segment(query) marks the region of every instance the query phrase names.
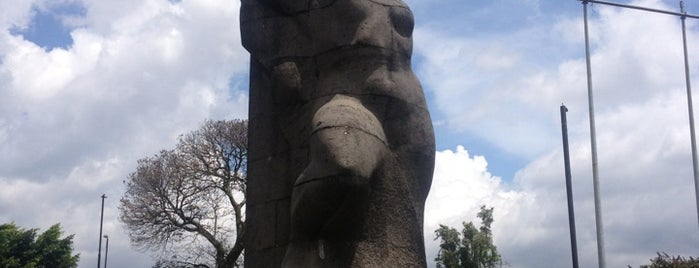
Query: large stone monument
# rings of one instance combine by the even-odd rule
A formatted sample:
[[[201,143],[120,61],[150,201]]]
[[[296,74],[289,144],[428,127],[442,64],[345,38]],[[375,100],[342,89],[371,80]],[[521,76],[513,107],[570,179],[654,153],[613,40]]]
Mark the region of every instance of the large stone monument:
[[[242,43],[251,54],[250,85],[248,190],[245,267],[426,267],[423,234],[424,202],[430,187],[434,163],[434,134],[421,86],[411,69],[413,15],[402,0],[242,0],[241,15]]]

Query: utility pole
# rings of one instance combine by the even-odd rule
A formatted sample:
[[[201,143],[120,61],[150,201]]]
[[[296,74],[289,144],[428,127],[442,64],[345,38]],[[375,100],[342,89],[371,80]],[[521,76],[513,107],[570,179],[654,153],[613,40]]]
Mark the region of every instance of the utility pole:
[[[102,236],[106,239],[105,252],[104,268],[107,268],[108,250],[109,243],[109,239],[108,235],[107,235]]]
[[[590,101],[590,119],[591,123],[593,150],[595,150],[594,129],[593,130],[594,121],[592,103],[590,66],[588,36],[587,15],[587,2],[644,11],[676,16],[681,17],[682,34],[684,57],[685,74],[689,119],[690,134],[691,142],[693,170],[698,222],[699,224],[699,158],[697,154],[696,136],[695,131],[694,120],[693,103],[691,91],[691,83],[688,57],[685,18],[699,19],[699,16],[690,14],[685,11],[684,1],[680,0],[680,13],[670,11],[630,5],[616,3],[598,0],[580,0],[583,4],[584,8],[585,30],[585,41],[588,71],[588,89]],[[596,152],[593,151],[593,176],[596,177]],[[596,214],[598,203],[597,188],[595,188],[595,202]],[[599,232],[598,234],[598,250],[599,248]],[[597,187],[597,183],[595,179],[595,187]],[[598,232],[601,231],[598,224]]]
[[[587,12],[588,1],[583,0],[584,24],[585,44],[587,75],[588,97],[590,124],[591,147],[592,159],[593,183],[595,215],[596,223],[597,244],[599,268],[606,268],[603,226],[599,188],[599,176],[598,167],[597,148],[594,111],[594,101],[593,94],[591,64],[589,44],[589,34]]]
[[[689,67],[688,56],[686,32],[686,27],[685,22],[687,15],[684,9],[684,2],[680,0],[680,7],[682,15],[681,18],[684,58],[685,75],[689,117],[690,131],[691,145],[693,165],[693,171],[695,187],[695,197],[697,208],[698,225],[699,223],[699,166],[697,156],[697,149],[695,132],[694,117],[691,87],[691,83]]]
[[[103,219],[104,205],[104,201],[107,197],[105,193],[101,196],[102,200],[101,215],[100,220],[99,239],[98,255],[97,268],[100,268],[101,256],[102,235]]]
[[[565,174],[569,221],[569,227],[570,233],[573,268],[579,268],[578,259],[575,220],[574,213],[574,209],[572,187],[569,151],[568,134],[566,113],[569,110],[563,105],[560,106],[562,132],[563,146],[564,158]]]

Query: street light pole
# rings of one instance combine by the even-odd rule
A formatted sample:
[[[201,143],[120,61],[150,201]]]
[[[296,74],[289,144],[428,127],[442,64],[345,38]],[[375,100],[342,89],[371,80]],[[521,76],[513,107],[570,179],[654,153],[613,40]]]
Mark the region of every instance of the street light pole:
[[[588,92],[591,92],[588,39],[587,20],[587,13],[586,8],[588,2],[645,11],[677,16],[681,18],[685,73],[687,97],[692,155],[692,159],[696,202],[697,208],[697,217],[699,217],[699,156],[697,156],[697,151],[696,136],[694,122],[693,101],[692,99],[690,75],[687,46],[687,41],[685,20],[688,18],[699,19],[699,16],[687,14],[684,5],[684,1],[680,1],[680,13],[669,11],[629,5],[615,3],[597,0],[579,0],[584,4],[586,50],[588,66]],[[594,178],[596,173],[596,157],[594,135],[594,130],[592,129],[594,117],[592,115],[592,105],[591,107],[591,131],[593,134],[593,178],[595,186],[595,202],[596,214],[598,205],[597,182]],[[600,247],[599,240],[599,232],[601,229],[598,222],[598,250]],[[590,93],[590,103],[592,103],[592,96]]]
[[[695,190],[695,199],[697,207],[697,215],[699,218],[699,164],[697,154],[696,136],[695,132],[694,117],[692,96],[691,89],[691,83],[689,67],[687,44],[686,29],[685,21],[687,16],[684,7],[684,2],[680,0],[680,7],[682,15],[681,18],[684,61],[685,73],[688,108],[690,132],[692,156],[693,170]]]
[[[582,0],[584,17],[585,50],[586,57],[588,96],[590,124],[591,149],[592,159],[593,183],[594,201],[597,241],[598,261],[599,268],[606,268],[606,262],[605,257],[603,224],[601,206],[599,186],[599,176],[598,167],[597,148],[595,122],[593,90],[592,84],[591,61],[589,45],[588,12],[587,13],[588,1],[586,0]]]
[[[106,240],[105,253],[104,268],[108,268],[107,267],[108,251],[109,239],[108,235],[105,235],[103,236]]]
[[[579,268],[576,232],[574,212],[574,208],[572,186],[572,179],[570,163],[569,150],[568,133],[566,112],[569,110],[562,104],[560,107],[561,118],[562,134],[564,158],[567,199],[568,204],[569,226],[571,245],[573,268]]]
[[[98,256],[97,268],[100,268],[101,255],[102,235],[103,220],[104,204],[104,199],[108,198],[107,197],[105,193],[101,196],[102,200],[101,214],[100,221],[99,239]]]

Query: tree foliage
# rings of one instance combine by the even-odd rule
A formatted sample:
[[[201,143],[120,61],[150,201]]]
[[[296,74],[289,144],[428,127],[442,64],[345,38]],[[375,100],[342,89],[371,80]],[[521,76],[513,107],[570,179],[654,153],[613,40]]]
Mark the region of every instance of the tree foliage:
[[[651,260],[651,265],[641,265],[640,268],[694,268],[699,267],[699,258],[691,257],[687,258],[680,256],[671,256],[664,252],[662,253],[657,253],[657,257]]]
[[[38,268],[42,267],[51,268],[68,268],[77,267],[77,263],[79,259],[79,254],[73,255],[73,235],[61,238],[62,232],[58,223],[54,225],[44,232],[37,236],[38,229],[23,229],[12,223],[0,225],[0,267],[9,268]]]
[[[234,120],[232,121],[207,121],[197,130],[181,137],[175,149],[162,151],[154,156],[140,159],[135,172],[131,173],[126,180],[126,192],[120,202],[120,218],[128,231],[132,244],[143,250],[151,250],[158,253],[160,258],[159,265],[197,267],[236,267],[243,252],[243,238],[245,231],[244,212],[246,188],[247,154],[247,121]]]
[[[481,220],[481,225],[478,229],[472,222],[463,222],[463,228],[461,234],[454,228],[440,224],[440,227],[435,232],[436,239],[441,239],[439,252],[435,260],[437,268],[486,268],[501,267],[503,264],[502,258],[493,242],[493,236],[491,228],[493,221],[493,208],[487,208],[482,205],[480,211],[477,215]]]

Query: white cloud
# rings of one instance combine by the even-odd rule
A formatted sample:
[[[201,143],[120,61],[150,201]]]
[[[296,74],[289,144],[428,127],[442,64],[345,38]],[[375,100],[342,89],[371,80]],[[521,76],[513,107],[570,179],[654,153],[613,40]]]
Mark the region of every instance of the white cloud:
[[[504,219],[522,219],[520,212],[520,207],[531,206],[535,201],[535,196],[519,191],[507,189],[506,185],[502,183],[501,179],[490,174],[487,169],[487,160],[482,156],[472,156],[460,145],[455,151],[448,150],[437,152],[434,177],[432,187],[426,203],[425,222],[425,237],[428,262],[432,268],[439,246],[438,241],[434,241],[434,231],[442,224],[451,226],[460,230],[462,221],[472,221],[479,225],[479,221],[476,217],[481,205],[495,208],[494,213],[495,223],[493,227],[496,233],[497,245],[506,244],[500,241],[512,242],[512,238],[509,232],[503,234]],[[507,236],[507,240],[499,240]]]
[[[557,113],[558,107],[563,101],[573,110],[583,111],[587,108],[586,77],[581,18],[574,19],[561,17],[550,25],[533,24],[498,35],[456,35],[453,31],[426,26],[418,27],[415,34],[416,54],[424,58],[416,68],[427,91],[434,94],[434,108],[440,112],[451,130],[473,134],[511,154],[527,158],[532,158],[552,148],[558,137],[549,133],[558,124]],[[590,17],[593,53],[593,77],[597,106],[602,110],[622,103],[641,102],[660,91],[683,86],[682,52],[679,19],[661,15],[645,14],[634,11],[621,11],[596,5]],[[634,4],[670,9],[655,1],[643,1]],[[690,31],[689,44],[699,43],[696,34]],[[581,120],[585,113],[571,114],[575,120]],[[576,43],[572,33],[577,35]],[[487,66],[501,68],[491,69]]]
[[[691,255],[698,237],[696,233],[696,214],[688,139],[688,130],[682,116],[676,115],[684,110],[683,94],[673,94],[654,99],[642,105],[625,108],[598,116],[600,129],[598,133],[602,205],[606,244],[607,262],[610,267],[642,264],[654,256],[656,251],[666,251],[673,254]],[[570,248],[562,150],[556,149],[534,160],[516,174],[514,181],[507,183],[489,173],[483,156],[470,156],[462,146],[455,150],[438,152],[433,186],[426,207],[425,235],[428,251],[428,260],[432,261],[436,255],[438,244],[433,233],[441,223],[460,229],[462,221],[479,221],[475,218],[479,206],[484,204],[495,208],[495,222],[493,226],[496,245],[507,261],[514,267],[540,267],[542,263],[556,267],[570,266]],[[596,242],[589,142],[585,137],[577,137],[571,141],[571,157],[579,254],[582,267],[596,266]],[[570,127],[585,127],[584,121]]]
[[[123,191],[122,181],[135,166],[136,160],[173,146],[179,134],[193,130],[206,118],[220,119],[245,117],[247,112],[247,97],[241,82],[231,83],[231,77],[243,76],[247,69],[247,54],[240,45],[238,29],[238,2],[210,0],[173,3],[166,1],[84,1],[87,15],[83,18],[72,18],[72,24],[79,26],[70,32],[74,42],[70,48],[47,51],[7,30],[30,19],[31,5],[7,4],[0,13],[0,25],[4,30],[0,34],[0,181],[4,186],[0,192],[0,222],[13,221],[22,226],[45,228],[60,221],[67,234],[75,234],[75,250],[81,254],[80,266],[94,265],[96,258],[101,193],[107,193],[105,212],[105,233],[110,234],[110,257],[110,263],[119,267],[148,267],[152,261],[149,256],[130,250],[127,237],[117,220],[117,202]],[[7,9],[16,10],[18,14],[5,14]]]
[[[452,131],[471,133],[511,154],[522,157],[533,157],[549,148],[552,137],[538,125],[531,125],[532,116],[538,121],[547,120],[546,128],[555,123],[547,113],[556,111],[561,102],[559,88],[552,86],[541,88],[536,87],[556,78],[554,74],[549,74],[544,71],[538,62],[531,59],[532,42],[526,40],[541,33],[537,30],[533,31],[526,30],[509,35],[484,38],[455,36],[431,28],[418,28],[415,33],[416,45],[416,53],[424,58],[424,65],[417,67],[422,82],[426,90],[434,94],[434,108],[444,117],[435,119],[445,122]],[[554,91],[555,95],[544,94],[543,90]]]
[[[478,136],[507,152],[528,159],[528,164],[517,172],[513,180],[505,178],[504,182],[489,173],[485,164],[473,165],[466,172],[464,162],[478,162],[478,158],[467,158],[458,165],[445,159],[445,152],[439,153],[433,193],[441,188],[471,196],[454,198],[454,202],[439,201],[439,211],[454,211],[449,217],[432,216],[426,222],[426,239],[436,255],[433,233],[435,219],[458,228],[462,220],[474,220],[478,205],[487,204],[495,207],[495,241],[506,259],[514,267],[570,267],[570,251],[558,107],[564,101],[568,108],[579,253],[582,267],[595,267],[597,262],[591,170],[585,67],[582,38],[582,17],[558,18],[556,23],[547,26],[531,25],[506,36],[456,36],[451,32],[426,26],[416,31],[416,53],[423,58],[417,68],[426,90],[434,95],[434,107],[454,132]],[[699,236],[696,231],[696,205],[694,197],[679,18],[621,10],[595,5],[590,18],[593,54],[593,81],[595,96],[602,204],[608,267],[637,266],[647,262],[659,250],[672,254],[693,255]],[[489,72],[474,60],[484,48],[497,47],[510,44],[503,53],[503,68]],[[689,21],[690,70],[697,67],[691,47],[699,43],[695,22]],[[646,0],[631,2],[636,5],[673,10],[661,1]],[[504,199],[498,196],[505,192],[522,199]],[[517,62],[509,67],[509,55],[517,55]],[[449,181],[455,174],[462,174],[458,181]],[[578,53],[570,53],[570,46],[578,48]],[[490,163],[501,160],[489,157]],[[520,34],[538,32],[530,36]]]
[[[694,196],[687,125],[677,113],[682,112],[684,100],[682,94],[673,94],[672,96],[660,97],[642,105],[624,108],[620,111],[599,115],[598,142],[601,198],[609,266],[639,265],[653,257],[657,250],[687,255],[692,254],[690,244],[697,239]],[[515,183],[525,191],[536,193],[538,206],[536,215],[555,212],[556,217],[548,220],[548,226],[559,229],[559,236],[567,237],[566,229],[561,230],[567,223],[562,205],[565,200],[563,184],[562,155],[561,150],[556,150],[530,163],[516,175]],[[595,248],[590,152],[588,139],[580,137],[572,141],[571,152],[579,242],[580,248]],[[595,255],[587,254],[587,262],[594,265]],[[534,267],[536,259],[531,259],[525,267]],[[555,232],[549,232],[549,238],[554,237]],[[550,205],[559,205],[555,209]],[[565,245],[558,241],[560,247]],[[544,249],[551,247],[544,245]]]
[[[11,77],[11,82],[1,94],[14,108],[2,117],[18,135],[4,146],[6,169],[16,170],[33,163],[27,159],[51,158],[62,154],[63,141],[74,140],[75,136],[85,136],[79,143],[70,146],[86,146],[109,147],[103,141],[129,142],[129,137],[138,137],[139,133],[157,133],[169,140],[194,126],[205,117],[244,116],[246,104],[237,97],[238,93],[229,91],[228,83],[232,74],[244,72],[247,58],[239,44],[235,5],[222,3],[219,8],[187,4],[176,8],[154,7],[154,2],[145,2],[143,9],[151,8],[151,12],[135,12],[126,19],[117,20],[117,24],[131,22],[127,30],[116,30],[105,35],[94,33],[89,27],[72,31],[75,43],[69,50],[57,49],[47,52],[17,36],[6,36],[8,43],[1,71]],[[32,156],[23,159],[30,154],[13,153],[20,148],[32,152]],[[167,132],[154,132],[160,126],[169,126]],[[57,129],[50,135],[45,135],[44,129]],[[152,124],[158,120],[162,124]]]
[[[4,8],[0,11],[0,24],[8,28],[17,27],[21,28],[26,26],[30,18],[29,11],[34,3],[38,1],[23,1],[19,2],[11,0],[2,0],[0,3]]]

